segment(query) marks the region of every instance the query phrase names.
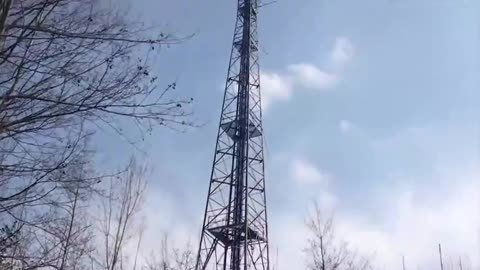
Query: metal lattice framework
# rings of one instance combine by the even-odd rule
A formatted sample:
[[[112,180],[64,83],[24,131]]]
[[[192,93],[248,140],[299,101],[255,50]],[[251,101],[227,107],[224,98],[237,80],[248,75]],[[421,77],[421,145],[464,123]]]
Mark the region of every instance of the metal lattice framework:
[[[238,0],[237,17],[223,103],[214,159],[203,224],[196,266],[196,270],[245,270],[250,269],[269,270],[267,215],[265,191],[263,137],[258,53],[257,22],[258,0]]]

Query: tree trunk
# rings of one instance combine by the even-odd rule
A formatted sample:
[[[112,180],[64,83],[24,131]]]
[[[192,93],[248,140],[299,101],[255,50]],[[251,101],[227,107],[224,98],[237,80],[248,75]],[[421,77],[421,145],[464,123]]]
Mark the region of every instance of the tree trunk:
[[[3,35],[3,32],[5,28],[6,22],[11,5],[13,1],[14,0],[2,0],[2,2],[0,8],[0,36]],[[2,41],[2,39],[1,38],[0,41],[0,45]]]
[[[322,266],[322,270],[326,270],[325,267],[325,254],[323,244],[323,236],[321,236],[320,239],[320,250],[321,254]]]

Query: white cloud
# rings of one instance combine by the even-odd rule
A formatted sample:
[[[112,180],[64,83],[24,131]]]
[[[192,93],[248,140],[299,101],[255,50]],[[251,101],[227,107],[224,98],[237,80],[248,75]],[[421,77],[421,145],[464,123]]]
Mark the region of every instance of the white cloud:
[[[332,175],[322,170],[309,161],[301,158],[298,158],[291,161],[290,169],[290,173],[292,178],[294,182],[302,188],[310,189],[310,190],[314,189],[316,193],[313,199],[318,203],[321,209],[330,211],[334,209],[337,203],[337,199],[335,195],[331,192],[330,188],[331,184],[334,179]]]
[[[430,161],[428,173],[416,175],[413,168],[405,168],[405,175],[390,175],[383,180],[384,185],[368,183],[358,183],[370,186],[369,196],[361,199],[376,207],[367,211],[363,208],[342,208],[342,204],[335,204],[336,231],[339,236],[362,254],[373,256],[375,269],[393,269],[401,267],[402,256],[405,256],[407,269],[439,269],[438,244],[441,242],[445,269],[456,269],[460,256],[465,269],[480,269],[480,189],[480,170],[478,166],[478,151],[470,146],[478,144],[478,132],[474,127],[465,129],[453,128],[449,124],[448,128],[434,127],[410,128],[401,131],[390,139],[381,139],[381,154],[388,150],[385,157],[394,156],[407,146],[411,151],[412,158],[422,152],[430,153],[421,157]],[[290,252],[304,248],[306,241],[287,242],[288,247],[280,250],[279,257],[284,257],[288,266],[295,265],[294,269],[304,269],[304,259],[298,251],[290,260]],[[284,231],[295,231],[303,240],[309,235],[300,219],[296,224],[290,220],[286,223],[292,228],[283,228]],[[318,187],[317,198],[325,198],[325,193],[338,201],[352,201],[331,189]],[[307,162],[307,175],[316,175],[319,169],[312,169],[312,162]],[[379,152],[378,145],[372,145],[372,149]],[[309,206],[305,203],[299,210]],[[280,266],[279,270],[288,269]],[[336,178],[335,182],[343,181]]]
[[[332,88],[338,81],[337,75],[329,73],[320,69],[313,64],[305,63],[301,63],[299,64],[295,64],[288,66],[288,69],[294,79],[296,83],[303,87],[311,89],[319,89],[319,90]]]
[[[342,132],[346,133],[350,131],[351,131],[352,127],[353,127],[351,122],[350,122],[346,120],[341,120],[339,123],[339,128],[341,131]]]
[[[305,269],[305,260],[303,252],[307,239],[307,235],[302,218],[297,215],[298,214],[284,213],[285,214],[275,216],[269,219],[269,235],[270,255],[271,265],[274,265],[277,270]]]
[[[262,108],[265,109],[275,100],[288,100],[292,93],[292,84],[290,80],[287,76],[283,76],[279,74],[267,72],[261,72],[261,77],[262,89],[261,87],[262,94],[261,99],[262,97]]]
[[[262,104],[265,110],[272,102],[281,100],[285,101],[290,99],[296,89],[307,88],[305,89],[328,90],[333,88],[337,85],[341,78],[341,70],[354,56],[354,47],[350,40],[344,37],[340,37],[335,40],[335,45],[329,53],[332,64],[335,72],[328,71],[319,67],[316,64],[304,62],[288,65],[285,73],[267,72],[261,72],[262,94]]]
[[[335,41],[334,47],[330,54],[330,57],[333,65],[337,68],[341,68],[343,67],[351,61],[355,54],[355,49],[353,45],[349,39],[345,37],[337,37]]]
[[[338,80],[337,76],[321,70],[317,67],[311,64],[305,63],[301,63],[287,66],[287,73],[283,74],[279,73],[261,71],[262,108],[266,111],[272,102],[279,101],[285,101],[290,99],[293,94],[294,89],[303,88],[322,90],[323,89],[328,89],[334,87]]]
[[[316,183],[321,184],[325,186],[332,181],[332,177],[327,173],[323,172],[310,162],[303,159],[297,159],[292,162],[291,167],[291,173],[294,181],[301,184]]]
[[[460,256],[467,254],[474,262],[478,264],[478,225],[480,220],[477,213],[478,205],[478,180],[456,186],[452,185],[451,193],[444,197],[429,201],[421,195],[415,198],[415,190],[406,190],[396,191],[394,195],[388,192],[382,207],[384,218],[383,225],[366,223],[362,224],[352,219],[345,219],[343,232],[353,244],[367,252],[376,252],[378,263],[392,267],[405,255],[411,268],[421,266],[430,269],[438,267],[438,258],[437,247],[438,243],[442,243],[445,253],[444,259],[447,263],[452,260],[457,261]],[[479,174],[470,176],[472,180],[478,178]]]
[[[145,203],[141,209],[141,213],[144,225],[139,256],[139,265],[146,264],[153,254],[158,260],[158,255],[161,250],[160,244],[166,235],[171,249],[176,248],[184,249],[189,245],[196,253],[196,248],[198,244],[200,225],[201,220],[196,219],[192,221],[185,213],[185,207],[181,207],[178,200],[175,196],[158,186],[147,188],[146,198]],[[137,239],[132,239],[126,253],[134,254],[137,247]],[[139,231],[134,232],[139,234]]]
[[[467,179],[474,180],[460,185],[452,184],[451,193],[437,200],[428,200],[414,191],[407,189],[385,190],[375,212],[374,216],[380,216],[381,220],[373,221],[353,209],[336,209],[335,216],[335,227],[338,238],[348,241],[351,247],[363,255],[371,257],[374,264],[374,269],[394,269],[401,265],[402,256],[405,256],[407,268],[412,269],[438,269],[438,243],[442,244],[444,263],[449,270],[450,264],[457,265],[461,256],[465,269],[477,269],[479,265],[479,238],[478,234],[480,221],[478,210],[480,194],[478,187],[480,174],[474,173],[469,175],[464,175]],[[279,255],[281,259],[279,270],[291,269],[292,265],[296,269],[305,269],[304,265],[305,259],[301,251],[305,247],[308,236],[308,232],[301,219],[297,217],[297,223],[286,215],[285,220],[275,220],[279,225],[273,226],[282,231],[271,233],[275,240],[280,242]],[[299,241],[285,241],[285,231],[294,232]],[[466,179],[459,174],[459,178]],[[334,197],[335,194],[327,193]],[[319,193],[325,192],[319,189]]]

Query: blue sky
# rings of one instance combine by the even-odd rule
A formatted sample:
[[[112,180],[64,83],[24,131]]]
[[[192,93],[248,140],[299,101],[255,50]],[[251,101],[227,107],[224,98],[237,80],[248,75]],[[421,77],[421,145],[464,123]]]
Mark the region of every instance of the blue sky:
[[[367,254],[376,253],[376,263],[381,267],[400,268],[402,255],[406,255],[407,265],[427,268],[437,264],[436,245],[441,241],[450,262],[461,256],[478,266],[480,220],[478,211],[480,131],[479,83],[480,59],[480,3],[472,0],[366,0],[362,1],[280,0],[260,10],[260,27],[262,86],[264,101],[264,125],[266,137],[268,199],[272,250],[278,249],[280,269],[303,269],[302,249],[306,233],[303,224],[310,203],[316,198],[326,210],[336,212],[339,234],[350,241],[358,250]],[[161,51],[155,63],[155,69],[165,84],[177,79],[179,95],[195,98],[195,117],[203,126],[181,134],[166,130],[157,130],[140,146],[149,153],[142,158],[153,168],[146,210],[151,243],[145,243],[153,247],[160,230],[169,230],[179,242],[190,238],[194,246],[200,227],[207,189],[231,43],[236,0],[175,1],[159,0],[116,0],[130,10],[132,16],[181,36],[196,33],[192,39]],[[98,149],[99,162],[110,166],[122,163],[133,150],[122,141],[107,134],[99,134],[95,143]],[[297,233],[296,239],[285,239],[285,231]]]

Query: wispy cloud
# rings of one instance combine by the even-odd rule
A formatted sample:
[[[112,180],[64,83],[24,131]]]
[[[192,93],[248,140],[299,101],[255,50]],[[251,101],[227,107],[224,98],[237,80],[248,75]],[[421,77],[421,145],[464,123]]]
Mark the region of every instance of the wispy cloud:
[[[329,174],[331,179],[325,182],[323,175],[327,174],[316,159],[296,158],[290,160],[291,166],[289,170],[296,170],[292,178],[296,184],[305,187],[297,198],[314,196],[322,208],[333,209],[336,222],[335,227],[337,234],[360,253],[372,257],[376,269],[392,269],[401,264],[402,256],[405,256],[407,268],[432,269],[439,267],[438,254],[438,244],[441,243],[444,253],[444,262],[447,267],[457,266],[461,257],[464,269],[477,269],[480,265],[478,233],[480,218],[478,211],[480,203],[480,171],[478,167],[478,152],[470,147],[478,143],[478,131],[470,126],[465,129],[448,127],[436,126],[401,129],[389,139],[381,138],[369,138],[366,142],[370,140],[381,140],[381,147],[375,144],[370,145],[376,154],[386,159],[401,156],[405,148],[409,148],[407,159],[417,159],[420,153],[426,152],[432,155],[420,155],[422,160],[428,162],[428,173],[417,174],[413,167],[394,163],[404,170],[400,174],[389,171],[383,178],[382,183],[370,186],[369,196],[359,199],[368,205],[367,209],[362,207],[346,208],[353,198],[345,197],[337,185],[344,180],[340,176]],[[295,269],[302,269],[304,258],[301,252],[293,252],[304,248],[308,233],[302,221],[294,222],[286,215],[282,230],[295,231],[304,241],[281,243],[286,246],[280,249],[279,256],[287,266],[296,265]],[[338,121],[338,129],[344,130],[359,129],[349,121]],[[304,200],[297,209],[304,209],[309,206]],[[286,168],[280,167],[279,175],[288,172]],[[273,236],[282,237],[281,231]],[[321,183],[331,183],[325,188]],[[331,198],[336,200],[331,208]],[[293,152],[286,156],[298,156]],[[356,184],[371,184],[357,182]],[[311,181],[298,181],[307,179]]]
[[[353,126],[353,125],[350,121],[346,120],[340,120],[338,125],[341,132],[346,133],[350,132],[352,130]]]
[[[335,88],[341,78],[343,68],[351,61],[355,54],[355,50],[353,45],[348,38],[342,37],[337,37],[333,47],[329,53],[330,61],[326,66],[330,66],[331,71],[324,69],[313,63],[303,62],[292,64],[287,66],[285,72],[278,72],[264,71],[261,73],[262,87],[262,104],[266,110],[274,101],[288,101],[296,90],[304,89],[319,90],[323,91]]]
[[[314,183],[321,184],[326,187],[331,180],[332,182],[332,176],[324,172],[310,162],[304,159],[294,159],[291,164],[291,172],[293,180],[297,183],[303,184]]]
[[[316,193],[313,199],[318,202],[320,208],[326,211],[332,211],[335,207],[337,203],[337,198],[331,190],[332,183],[334,180],[334,176],[305,158],[296,158],[290,162],[290,174],[294,182],[303,190],[305,189],[316,190]]]
[[[284,76],[274,73],[266,72],[262,72],[261,74],[262,92],[261,96],[262,100],[262,106],[265,111],[271,103],[278,100],[288,100],[292,94],[292,82],[288,76]]]
[[[375,223],[350,214],[343,214],[339,220],[338,228],[339,232],[346,237],[350,243],[365,253],[376,254],[376,263],[390,268],[397,264],[403,255],[407,258],[409,268],[424,267],[432,269],[438,266],[437,244],[441,242],[446,252],[444,259],[447,264],[456,263],[461,256],[466,264],[469,260],[473,265],[478,265],[478,246],[477,239],[471,236],[477,235],[479,218],[476,212],[479,193],[476,187],[479,183],[473,179],[478,177],[477,172],[468,176],[458,172],[464,176],[474,181],[451,187],[452,193],[436,200],[429,200],[414,190],[402,189],[391,192],[386,191],[378,209],[378,214],[384,217],[382,223]]]
[[[338,75],[330,73],[323,70],[312,64],[306,63],[300,63],[288,66],[288,70],[291,75],[293,79],[299,86],[310,89],[315,89],[320,90],[329,89],[335,86],[338,81]]]
[[[338,68],[342,68],[352,60],[355,54],[355,48],[349,39],[345,37],[338,37],[335,41],[334,47],[330,54],[330,58],[332,63],[334,67]]]
[[[332,206],[331,199],[338,200],[342,199],[333,189],[322,187],[321,183],[331,181],[332,177],[326,177],[324,172],[311,162],[302,159],[292,161],[293,179],[299,185],[312,185],[317,183],[314,190],[317,194],[315,198],[323,211],[334,211],[336,232],[340,239],[347,240],[351,247],[361,254],[371,258],[376,268],[383,269],[390,269],[401,263],[402,256],[405,256],[408,268],[418,268],[433,269],[438,266],[438,243],[442,243],[444,250],[444,261],[446,265],[452,264],[457,265],[460,257],[463,261],[465,269],[476,269],[480,263],[478,255],[479,248],[477,234],[480,217],[477,213],[480,195],[478,188],[479,171],[474,168],[465,168],[443,173],[446,178],[455,175],[464,181],[460,183],[452,183],[450,193],[445,196],[432,200],[414,188],[404,187],[397,187],[380,191],[376,195],[375,201],[378,205],[375,210],[374,216],[380,219],[371,220],[364,213],[360,214],[357,210],[340,208],[338,204]],[[305,260],[301,251],[305,247],[308,235],[308,231],[300,219],[296,220],[287,214],[282,219],[275,218],[277,225],[272,233],[275,241],[280,241],[279,246],[280,270],[293,266],[297,269],[303,269],[302,264]],[[284,231],[294,232],[299,241],[284,241]]]

